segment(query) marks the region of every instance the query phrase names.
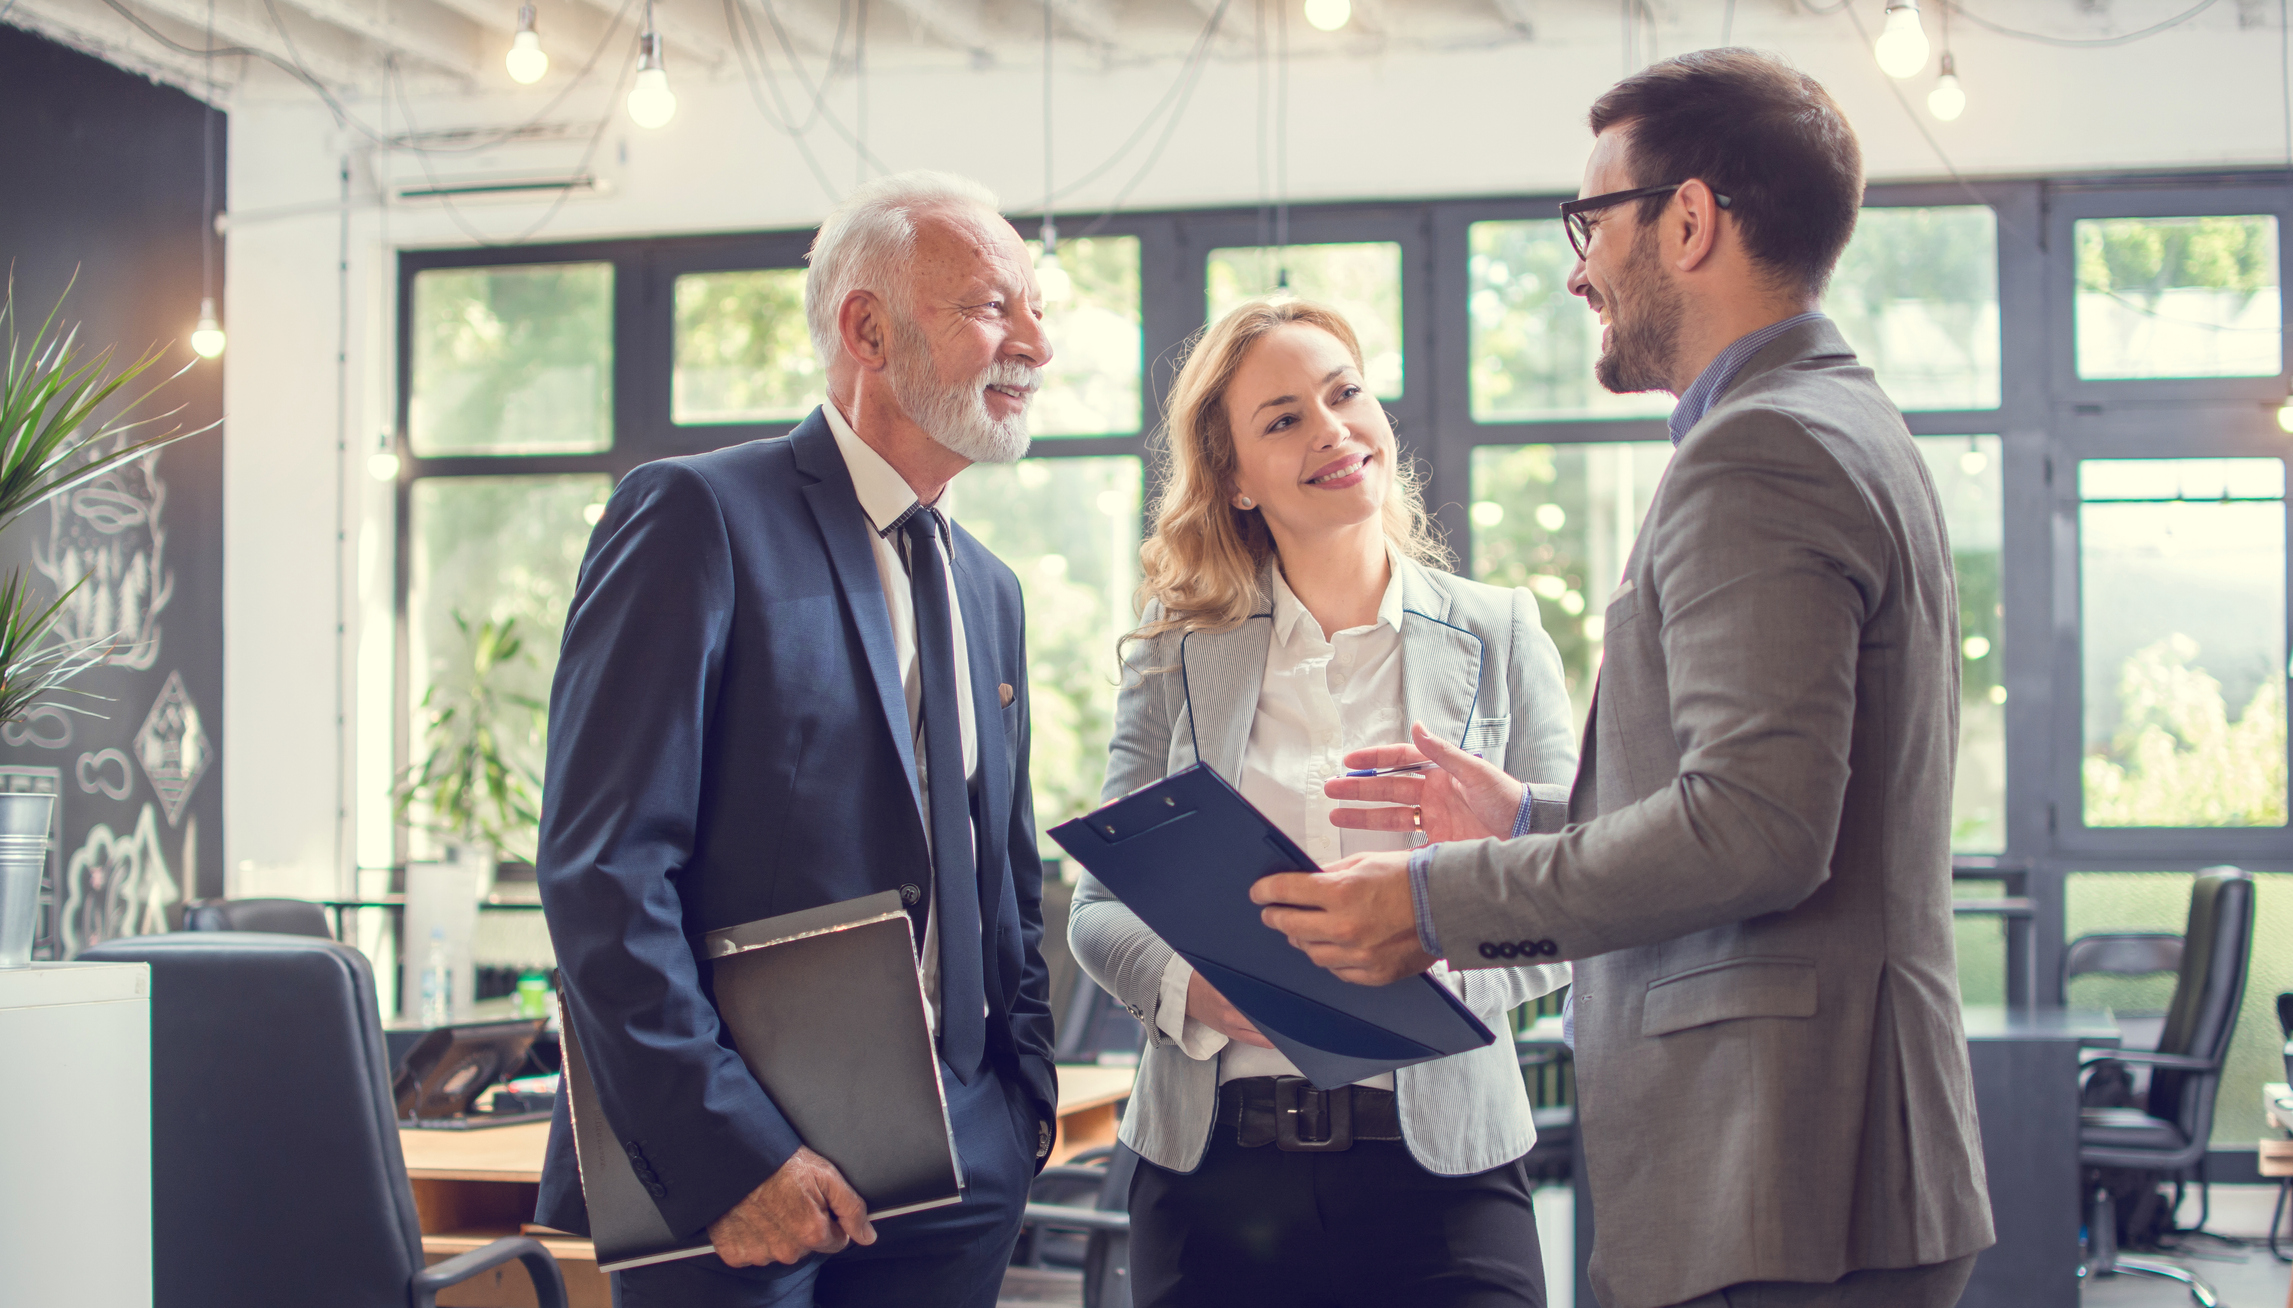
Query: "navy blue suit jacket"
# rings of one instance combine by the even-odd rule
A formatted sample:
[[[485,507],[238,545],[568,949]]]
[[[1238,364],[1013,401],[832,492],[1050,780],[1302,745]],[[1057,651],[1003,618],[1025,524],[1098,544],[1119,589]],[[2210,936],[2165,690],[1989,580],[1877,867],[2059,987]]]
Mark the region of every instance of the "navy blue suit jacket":
[[[729,1045],[713,1007],[700,945],[704,932],[881,891],[931,885],[912,734],[868,523],[829,425],[817,410],[786,437],[642,465],[621,481],[591,539],[570,609],[553,687],[538,876],[556,952],[601,1105],[674,1233],[697,1234],[765,1180],[803,1143]],[[1042,1121],[1054,1120],[1056,1095],[1028,761],[1029,717],[1021,592],[1012,571],[958,526],[951,558],[973,683],[979,772],[974,787],[990,1068],[1023,1087]],[[562,1094],[545,1162],[537,1221],[562,1230],[588,1231]]]

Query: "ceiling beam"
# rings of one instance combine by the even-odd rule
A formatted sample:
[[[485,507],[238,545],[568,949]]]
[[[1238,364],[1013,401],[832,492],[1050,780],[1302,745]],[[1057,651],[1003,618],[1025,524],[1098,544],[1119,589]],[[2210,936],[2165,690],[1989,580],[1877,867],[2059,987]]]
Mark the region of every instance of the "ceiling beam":
[[[1119,43],[1118,27],[1104,0],[1046,0],[1052,10],[1056,23],[1076,37],[1104,50],[1115,49]]]
[[[482,55],[470,20],[425,0],[371,6],[363,0],[282,0],[287,5],[320,22],[343,29],[399,57],[475,81]]]
[[[993,43],[982,20],[979,5],[972,0],[891,0],[895,7],[909,16],[924,34],[948,46],[972,53],[975,58],[993,59]]]
[[[339,27],[304,24],[304,30],[293,33],[295,51],[291,54],[258,0],[217,0],[212,14],[215,43],[265,51],[292,67],[298,54],[305,72],[330,87],[368,87],[378,82],[382,63],[367,42]],[[209,12],[206,0],[120,0],[130,10],[159,28],[185,46],[204,48]],[[131,42],[132,48],[151,49],[157,44],[138,31]],[[104,8],[100,0],[84,0],[87,8]]]
[[[1532,10],[1533,0],[1492,0],[1493,6],[1506,25],[1522,35],[1533,39],[1535,32]]]
[[[1227,6],[1217,34],[1213,39],[1213,47],[1227,54],[1254,48],[1248,0],[1233,0]],[[1205,23],[1220,10],[1220,0],[1192,0],[1193,5]]]
[[[791,43],[814,54],[849,58],[838,49],[838,22],[795,0],[774,0],[769,9],[757,0],[734,0],[745,8],[768,59],[785,60],[772,24],[775,17]],[[852,33],[846,32],[843,44],[847,50],[853,45]],[[831,67],[827,73],[841,71]]]
[[[720,6],[712,0],[685,0],[681,3],[653,0],[653,19],[667,46],[666,58],[672,70],[680,63],[698,65],[713,72],[724,65],[729,55],[729,36],[720,24],[706,22],[695,15],[721,13]],[[629,5],[628,40],[633,46],[646,18],[644,0]],[[619,0],[582,0],[609,22],[623,9]]]
[[[206,90],[203,59],[163,48],[110,9],[78,0],[17,0],[6,9],[5,24],[36,34],[136,74],[183,90],[197,98],[204,98]],[[196,39],[184,43],[198,45]]]

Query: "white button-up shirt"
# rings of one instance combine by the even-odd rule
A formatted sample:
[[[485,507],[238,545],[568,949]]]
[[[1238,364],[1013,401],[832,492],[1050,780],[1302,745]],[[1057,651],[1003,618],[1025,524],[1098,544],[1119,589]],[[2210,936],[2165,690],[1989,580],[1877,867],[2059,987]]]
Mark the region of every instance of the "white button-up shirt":
[[[916,762],[927,849],[930,841],[929,786],[921,714],[922,685],[911,582],[899,542],[885,535],[885,530],[919,501],[911,486],[880,454],[859,438],[832,400],[821,407],[846,463],[861,509],[870,521],[873,553],[888,612],[897,662],[900,668]],[[953,652],[963,765],[968,779],[978,771],[977,735],[966,638],[952,570],[952,551],[942,549],[953,630]],[[921,965],[928,1016],[936,1038],[939,1000],[939,952],[933,870],[927,866],[919,872],[927,909]]]
[[[1332,824],[1329,813],[1341,804],[1324,796],[1323,783],[1345,771],[1343,757],[1352,750],[1409,739],[1403,692],[1402,579],[1397,565],[1381,600],[1375,623],[1328,635],[1289,587],[1279,568],[1273,569],[1273,626],[1266,666],[1236,789],[1320,865],[1358,853],[1408,849],[1421,838],[1415,833],[1341,829]],[[1220,1058],[1220,1083],[1245,1077],[1300,1075],[1293,1063],[1278,1051],[1240,1044],[1185,1014],[1185,995],[1193,969],[1176,955],[1165,969],[1157,1025],[1193,1059]],[[1358,1084],[1392,1090],[1394,1076],[1387,1072]],[[1344,807],[1381,807],[1347,801]]]

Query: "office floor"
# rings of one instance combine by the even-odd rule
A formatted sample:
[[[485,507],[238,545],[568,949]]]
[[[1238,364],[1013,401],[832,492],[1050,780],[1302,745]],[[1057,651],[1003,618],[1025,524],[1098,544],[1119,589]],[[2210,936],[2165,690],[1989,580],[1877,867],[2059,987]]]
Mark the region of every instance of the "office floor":
[[[2293,1267],[2277,1261],[2260,1243],[2244,1248],[2200,1240],[2191,1242],[2189,1253],[2174,1260],[2192,1268],[2216,1290],[2222,1308],[2280,1308],[2287,1303]],[[1573,1308],[1568,1262],[1573,1217],[1570,1191],[1550,1187],[1535,1194],[1548,1271],[1549,1308]],[[2266,1234],[2277,1192],[2275,1186],[2215,1186],[2207,1229],[2221,1235],[2258,1240]],[[2082,1308],[2182,1308],[2192,1302],[2186,1290],[2176,1283],[2142,1277],[2122,1276],[2089,1282],[2081,1296]],[[1082,1302],[1080,1276],[1075,1272],[1014,1268],[1005,1280],[998,1308],[1078,1308]],[[2199,1216],[2197,1198],[2192,1192],[2179,1216],[2183,1223],[2195,1223]],[[2293,1241],[2282,1246],[2293,1253]]]

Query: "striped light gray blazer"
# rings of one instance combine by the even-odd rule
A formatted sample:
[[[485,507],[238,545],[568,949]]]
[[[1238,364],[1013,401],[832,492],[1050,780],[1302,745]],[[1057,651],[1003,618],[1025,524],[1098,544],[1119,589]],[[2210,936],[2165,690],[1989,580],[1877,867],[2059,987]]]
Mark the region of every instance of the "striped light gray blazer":
[[[1495,588],[1397,559],[1403,578],[1403,683],[1407,717],[1500,763],[1512,776],[1534,782],[1567,782],[1576,768],[1570,709],[1557,653],[1528,590]],[[1157,638],[1131,646],[1113,734],[1104,797],[1117,798],[1200,760],[1231,781],[1240,774],[1271,641],[1270,601],[1258,616],[1229,631]],[[1121,1138],[1143,1157],[1172,1171],[1191,1172],[1201,1161],[1215,1116],[1218,1062],[1189,1058],[1157,1025],[1161,980],[1173,951],[1087,872],[1082,876],[1070,920],[1070,944],[1081,968],[1143,1023],[1145,1049]],[[1420,1164],[1436,1174],[1465,1176],[1525,1155],[1537,1137],[1510,1040],[1502,1037],[1486,1048],[1398,1070],[1395,1080],[1405,1141]],[[1451,981],[1468,1007],[1500,1033],[1508,1010],[1568,983],[1566,964],[1456,973]]]

